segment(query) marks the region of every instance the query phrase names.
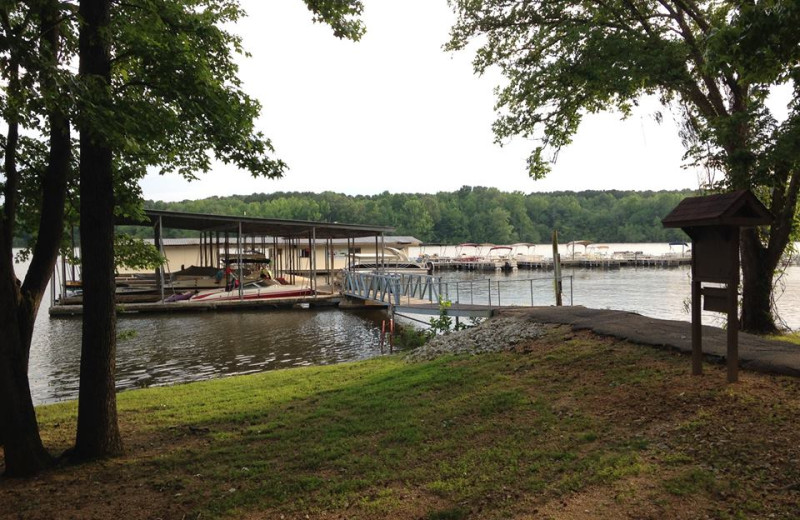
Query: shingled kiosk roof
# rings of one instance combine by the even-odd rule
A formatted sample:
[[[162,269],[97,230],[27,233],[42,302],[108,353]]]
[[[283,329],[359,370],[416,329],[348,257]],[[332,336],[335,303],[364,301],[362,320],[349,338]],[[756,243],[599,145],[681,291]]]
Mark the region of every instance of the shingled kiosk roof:
[[[662,226],[669,228],[686,228],[700,226],[728,226],[749,227],[770,224],[774,219],[768,209],[748,190],[739,190],[722,194],[684,198],[662,221]]]

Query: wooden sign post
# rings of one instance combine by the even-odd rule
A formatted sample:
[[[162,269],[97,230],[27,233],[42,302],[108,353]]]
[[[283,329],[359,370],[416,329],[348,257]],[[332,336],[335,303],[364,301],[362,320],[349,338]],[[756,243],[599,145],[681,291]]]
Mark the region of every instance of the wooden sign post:
[[[758,199],[748,189],[723,194],[688,198],[680,202],[662,221],[663,227],[674,228],[679,227],[692,238],[691,291],[692,345],[692,373],[699,376],[702,372],[702,333],[701,300],[703,310],[727,313],[727,380],[735,383],[738,379],[738,294],[740,265],[739,256],[739,233],[741,228],[770,224],[774,218]],[[709,282],[712,286],[702,286]]]

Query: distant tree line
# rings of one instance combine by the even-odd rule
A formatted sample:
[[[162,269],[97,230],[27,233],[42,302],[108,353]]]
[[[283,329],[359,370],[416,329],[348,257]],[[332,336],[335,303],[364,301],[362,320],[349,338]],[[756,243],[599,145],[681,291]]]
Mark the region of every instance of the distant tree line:
[[[396,228],[396,235],[410,235],[429,243],[489,242],[499,244],[522,242],[544,243],[549,241],[553,230],[558,230],[561,241],[586,240],[601,242],[665,242],[688,239],[680,230],[662,228],[660,220],[685,197],[696,194],[691,191],[594,191],[541,193],[503,192],[494,188],[464,186],[455,192],[440,192],[435,194],[387,193],[371,196],[350,196],[334,192],[314,193],[280,192],[269,194],[240,195],[174,202],[146,201],[146,208],[200,213],[391,226]],[[138,236],[150,236],[150,229],[130,230]],[[164,236],[188,236],[178,231],[169,230]]]

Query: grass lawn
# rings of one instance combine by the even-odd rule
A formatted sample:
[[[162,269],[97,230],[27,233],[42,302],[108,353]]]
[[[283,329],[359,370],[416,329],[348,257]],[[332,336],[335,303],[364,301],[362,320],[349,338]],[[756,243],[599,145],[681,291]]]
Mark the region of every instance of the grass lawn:
[[[800,380],[743,371],[740,384],[726,385],[724,367],[707,365],[704,377],[691,377],[689,357],[553,326],[543,338],[502,354],[452,357],[412,365],[395,356],[333,366],[301,368],[119,394],[120,422],[128,452],[116,459],[59,468],[31,480],[0,479],[0,518],[187,518],[461,519],[466,518],[800,518]],[[65,449],[74,441],[76,405],[72,402],[38,408],[44,443],[55,451]]]

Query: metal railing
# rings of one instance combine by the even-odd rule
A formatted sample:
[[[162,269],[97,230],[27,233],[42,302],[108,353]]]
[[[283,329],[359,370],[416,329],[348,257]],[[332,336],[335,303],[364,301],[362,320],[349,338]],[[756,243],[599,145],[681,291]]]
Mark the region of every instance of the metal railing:
[[[369,273],[344,271],[343,293],[348,296],[395,305],[412,305],[416,303],[439,303],[440,299],[456,304],[480,305],[489,307],[551,305],[553,292],[554,277],[544,277],[506,280],[485,278],[472,280],[445,280],[441,277],[419,274]],[[573,275],[561,277],[562,294],[565,290],[563,283],[568,280],[569,305],[573,305]]]

